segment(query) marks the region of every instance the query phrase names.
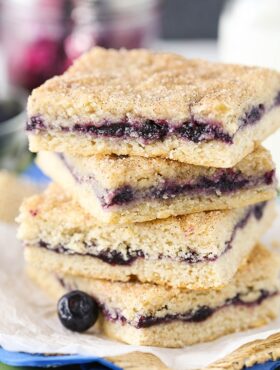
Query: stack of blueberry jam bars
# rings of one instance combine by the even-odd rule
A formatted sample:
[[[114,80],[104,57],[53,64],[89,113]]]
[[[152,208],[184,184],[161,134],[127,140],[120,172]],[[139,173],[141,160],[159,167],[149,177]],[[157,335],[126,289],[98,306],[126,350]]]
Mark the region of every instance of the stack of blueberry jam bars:
[[[61,322],[68,328],[79,331],[89,329],[98,320],[93,329],[125,342],[133,344],[176,347],[212,340],[222,335],[263,325],[276,317],[280,308],[279,257],[258,242],[275,218],[276,177],[274,164],[269,153],[260,143],[280,126],[280,73],[266,69],[189,60],[177,55],[144,50],[118,51],[95,48],[75,62],[65,74],[51,79],[33,92],[29,99],[27,129],[31,151],[38,152],[37,164],[53,181],[45,191],[24,201],[19,214],[19,238],[23,241],[27,272],[31,278],[58,301],[58,311]]]

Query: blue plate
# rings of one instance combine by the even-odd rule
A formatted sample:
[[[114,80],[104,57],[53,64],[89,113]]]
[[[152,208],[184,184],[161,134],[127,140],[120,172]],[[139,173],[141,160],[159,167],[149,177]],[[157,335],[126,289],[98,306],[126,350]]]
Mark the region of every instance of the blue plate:
[[[45,183],[47,184],[50,180],[48,177],[43,174],[43,173],[34,162],[25,170],[25,171],[22,175],[27,178],[28,178],[33,181],[36,182],[43,184]]]

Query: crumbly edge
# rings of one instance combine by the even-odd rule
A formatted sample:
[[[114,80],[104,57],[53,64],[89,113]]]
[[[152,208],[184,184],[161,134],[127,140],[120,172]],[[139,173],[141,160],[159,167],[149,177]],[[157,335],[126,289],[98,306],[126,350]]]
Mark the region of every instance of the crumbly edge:
[[[251,301],[257,298],[255,292],[262,289],[274,292],[279,290],[279,281],[278,277],[279,269],[279,258],[274,254],[263,247],[257,246],[251,253],[249,257],[242,265],[231,281],[225,286],[213,289],[200,289],[190,290],[183,288],[163,286],[145,283],[133,282],[115,282],[72,275],[71,270],[63,273],[63,266],[51,266],[47,267],[47,263],[38,265],[38,259],[30,260],[35,249],[26,248],[25,256],[29,267],[40,277],[40,271],[51,271],[51,273],[63,278],[65,284],[73,289],[80,289],[94,296],[109,309],[119,310],[129,321],[133,321],[140,315],[155,315],[158,317],[163,317],[169,313],[183,313],[200,306],[216,307],[221,305],[225,302],[227,298],[233,298],[236,294],[241,293],[245,294],[245,300]],[[47,261],[51,252],[41,256],[41,261]]]
[[[248,208],[196,213],[180,217],[174,217],[163,220],[157,220],[149,222],[123,225],[108,225],[100,224],[73,199],[57,185],[52,183],[44,193],[32,197],[24,201],[20,209],[20,214],[17,220],[19,224],[18,236],[24,243],[35,244],[41,240],[48,243],[52,246],[57,246],[61,244],[78,253],[86,253],[84,243],[95,245],[96,250],[116,250],[126,255],[128,246],[133,250],[142,249],[153,258],[159,254],[168,255],[175,258],[189,251],[195,252],[201,255],[220,255],[225,249],[226,242],[231,238],[234,227],[248,213]],[[236,236],[240,235],[241,239],[246,229],[249,233],[257,228],[256,236],[265,231],[275,217],[275,204],[273,200],[264,207],[262,220],[257,221],[252,215],[243,229],[238,229]]]
[[[107,360],[114,364],[122,369],[131,370],[141,370],[145,369],[154,370],[172,370],[165,365],[164,365],[162,361],[156,356],[150,353],[135,351],[137,352],[132,352],[122,355],[106,357]]]
[[[52,78],[40,87],[34,90],[28,101],[28,116],[41,114],[54,125],[59,125],[64,119],[68,126],[79,119],[85,122],[114,122],[124,120],[140,122],[146,119],[157,120],[165,120],[176,124],[193,118],[197,120],[217,122],[229,133],[234,133],[238,128],[238,120],[243,116],[245,111],[256,105],[264,103],[270,106],[279,90],[280,84],[280,74],[275,71],[262,68],[212,63],[200,60],[189,60],[174,54],[153,52],[146,50],[118,51],[96,48],[80,58],[75,63],[64,75]]]
[[[146,328],[138,329],[129,324],[121,324],[118,322],[111,322],[101,315],[99,323],[104,333],[113,338],[124,341],[131,344],[179,347],[186,345],[192,344],[215,339],[216,337],[234,332],[264,325],[277,316],[280,306],[280,302],[279,295],[265,299],[260,305],[247,307],[243,306],[228,306],[217,311],[209,318],[203,322],[195,323],[176,321],[168,323],[164,323]],[[65,293],[65,289],[61,286],[54,274],[49,274],[40,269],[40,271],[29,265],[28,270],[29,276],[40,286],[56,299]],[[94,284],[95,290],[99,283],[97,280]],[[113,288],[119,289],[115,283]],[[114,304],[110,300],[110,305]],[[124,310],[122,313],[127,314]],[[137,307],[137,313],[139,312]]]
[[[45,151],[50,151],[68,153],[74,155],[88,156],[97,155],[112,155],[110,154],[149,157],[159,157],[200,166],[223,168],[232,168],[246,156],[254,150],[265,139],[276,131],[280,126],[280,106],[267,113],[257,124],[247,126],[237,132],[234,138],[233,144],[228,144],[215,140],[208,142],[193,143],[191,141],[170,137],[163,141],[144,145],[135,140],[130,140],[106,138],[95,138],[87,135],[83,135],[67,132],[54,131],[29,133],[29,147],[32,152]]]
[[[158,158],[131,157],[105,156],[96,156],[86,157],[63,154],[64,158],[63,160],[56,153],[50,152],[40,152],[37,157],[37,162],[42,169],[49,173],[53,172],[51,167],[55,167],[59,170],[63,167],[70,171],[67,166],[81,179],[81,182],[88,182],[90,186],[96,186],[96,184],[104,190],[113,190],[128,185],[136,189],[144,189],[153,186],[161,186],[165,181],[183,183],[196,183],[195,179],[202,177],[212,178],[222,172],[214,168],[209,168],[200,166],[196,166],[185,163]],[[235,166],[232,170],[247,177],[258,177],[274,169],[275,167],[269,151],[262,147],[258,147]]]
[[[217,370],[221,369],[228,370],[241,370],[245,367],[250,367],[256,364],[262,364],[270,360],[275,361],[279,360],[280,356],[280,333],[276,333],[264,339],[260,340],[255,340],[245,344],[240,347],[228,355],[223,358],[216,361],[208,366],[206,370]],[[113,363],[120,364],[126,360],[129,361],[130,355],[127,359],[126,355],[114,358],[113,359]],[[132,353],[132,358],[136,357],[138,353]],[[145,353],[144,355],[141,361],[145,361]],[[140,361],[142,356],[138,356]],[[156,357],[155,361],[158,359]],[[160,369],[160,362],[159,367]]]

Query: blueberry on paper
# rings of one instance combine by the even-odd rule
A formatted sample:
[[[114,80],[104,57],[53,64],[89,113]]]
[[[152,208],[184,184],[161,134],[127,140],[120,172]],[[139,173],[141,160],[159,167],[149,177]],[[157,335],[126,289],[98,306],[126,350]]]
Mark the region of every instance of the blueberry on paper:
[[[57,307],[58,316],[63,326],[72,331],[79,332],[83,332],[87,330],[95,324],[97,320],[98,316],[98,305],[96,301],[90,296],[86,293],[78,290],[76,290],[62,296],[58,302]]]

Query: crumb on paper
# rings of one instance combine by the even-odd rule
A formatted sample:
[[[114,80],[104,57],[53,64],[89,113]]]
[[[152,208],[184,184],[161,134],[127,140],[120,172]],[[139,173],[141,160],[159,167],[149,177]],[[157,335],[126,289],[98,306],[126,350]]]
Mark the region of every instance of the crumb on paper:
[[[18,214],[18,211],[21,203],[24,198],[39,192],[39,186],[31,182],[24,180],[18,176],[10,172],[5,170],[1,170],[0,173],[0,222],[13,223],[15,222],[15,218]]]
[[[275,250],[280,251],[280,240],[275,240],[275,239],[270,242],[271,248]]]

